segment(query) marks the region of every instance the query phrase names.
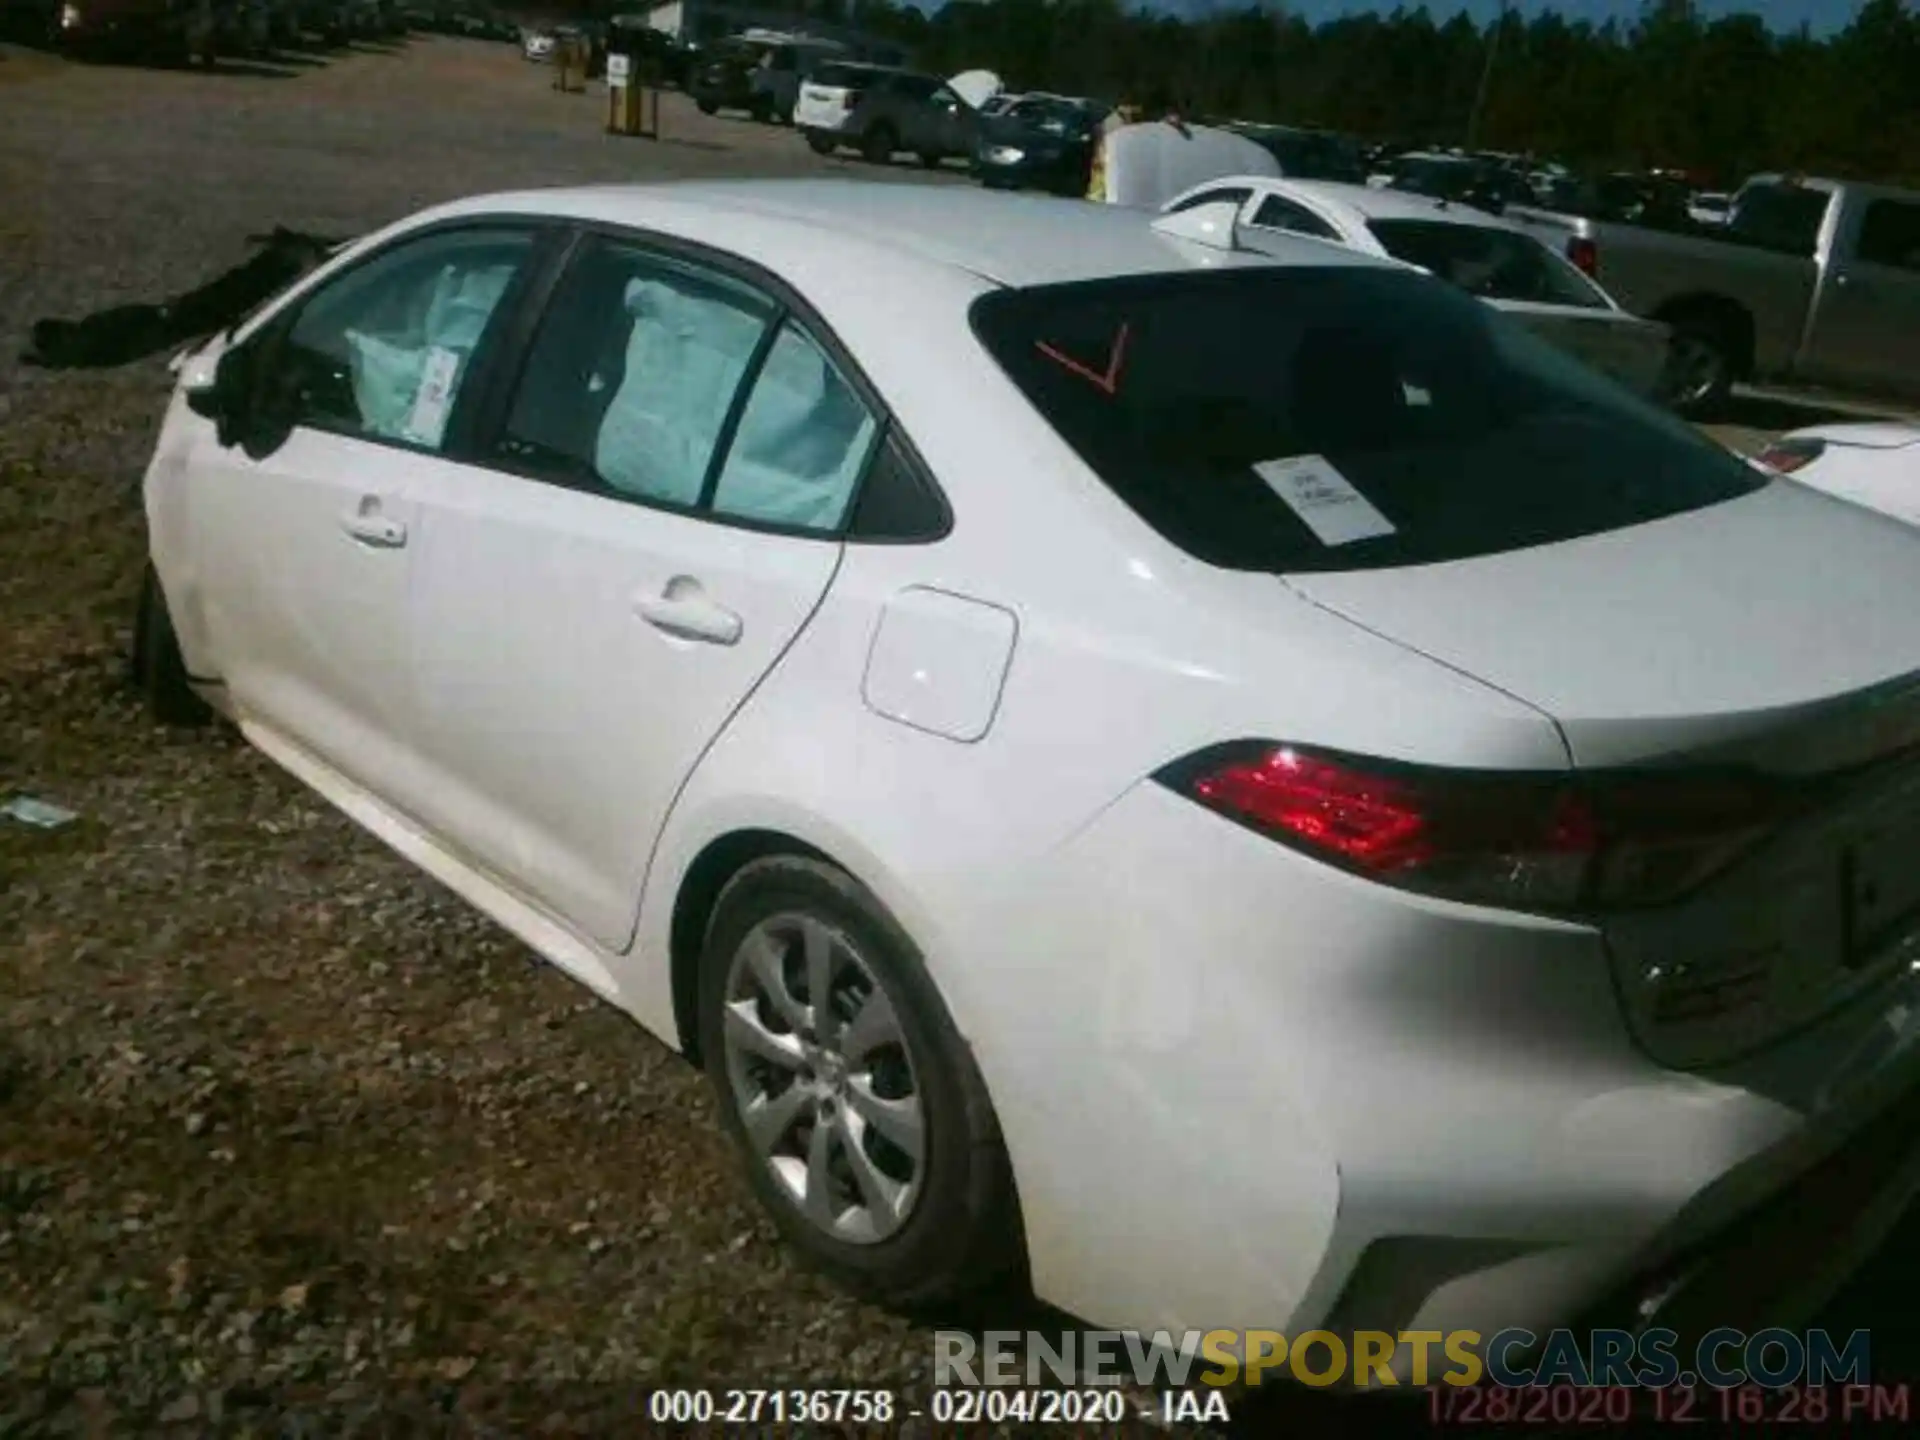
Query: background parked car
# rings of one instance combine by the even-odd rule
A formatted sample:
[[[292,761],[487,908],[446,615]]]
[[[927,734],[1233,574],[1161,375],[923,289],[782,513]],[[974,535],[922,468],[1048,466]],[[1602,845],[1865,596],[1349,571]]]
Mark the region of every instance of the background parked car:
[[[977,118],[978,137],[973,156],[973,172],[987,188],[1021,189],[1030,188],[1072,195],[1085,195],[1101,123],[1109,111],[1103,103],[1073,97],[1026,95],[996,106],[1003,97],[991,97]]]
[[[185,3],[181,0],[67,0],[57,8],[55,44],[63,51],[82,56],[135,56],[167,63],[182,63],[194,58],[211,62],[216,48],[217,13],[210,3]]]
[[[1290,178],[1364,184],[1367,174],[1358,143],[1345,137],[1326,132],[1286,126],[1235,122],[1227,127],[1263,146],[1280,162],[1283,174]]]
[[[751,29],[716,46],[704,56],[695,71],[690,90],[700,111],[710,115],[722,110],[745,111],[758,120],[791,123],[804,78],[823,63],[846,58],[846,47],[832,40]]]
[[[1513,317],[1585,363],[1642,396],[1660,395],[1667,380],[1669,345],[1668,327],[1627,313],[1600,286],[1527,230],[1475,209],[1404,192],[1337,183],[1258,177],[1236,177],[1195,187],[1166,206],[1174,212],[1224,200],[1239,206],[1239,224],[1250,232],[1273,231],[1326,240],[1419,267]]]
[[[1799,429],[1770,442],[1756,458],[1768,468],[1842,499],[1874,509],[1912,525],[1920,526],[1920,423],[1845,423]]]
[[[801,84],[793,121],[816,153],[827,154],[842,146],[854,146],[872,163],[887,163],[901,150],[916,154],[929,168],[952,156],[972,156],[979,116],[947,83],[932,75],[889,67],[838,61],[823,64]]]
[[[1823,178],[1769,174],[1752,177],[1734,196],[1727,225],[1675,232],[1516,206],[1507,217],[1535,228],[1549,243],[1591,246],[1599,258],[1599,278],[1623,305],[1673,326],[1686,377],[1686,406],[1695,415],[1711,414],[1739,381],[1807,384],[1865,395],[1920,399],[1920,191]]]

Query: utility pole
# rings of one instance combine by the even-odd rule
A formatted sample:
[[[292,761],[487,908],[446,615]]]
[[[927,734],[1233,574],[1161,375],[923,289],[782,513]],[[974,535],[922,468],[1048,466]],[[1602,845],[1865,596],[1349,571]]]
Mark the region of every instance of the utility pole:
[[[1471,151],[1476,148],[1483,111],[1487,100],[1501,37],[1509,10],[1510,0],[1501,0],[1499,13],[1493,27],[1480,80],[1467,127],[1466,148]]]

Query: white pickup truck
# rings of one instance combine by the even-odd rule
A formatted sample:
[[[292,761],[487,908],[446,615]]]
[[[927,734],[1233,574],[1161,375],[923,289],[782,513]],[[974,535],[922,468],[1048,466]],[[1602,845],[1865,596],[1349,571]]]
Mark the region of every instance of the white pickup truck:
[[[1635,314],[1666,322],[1675,333],[1670,399],[1691,414],[1711,412],[1737,381],[1813,386],[1863,396],[1920,401],[1920,192],[1834,180],[1764,175],[1749,180],[1734,196],[1727,221],[1708,235],[1678,234],[1513,205],[1504,214],[1583,260],[1613,297]]]

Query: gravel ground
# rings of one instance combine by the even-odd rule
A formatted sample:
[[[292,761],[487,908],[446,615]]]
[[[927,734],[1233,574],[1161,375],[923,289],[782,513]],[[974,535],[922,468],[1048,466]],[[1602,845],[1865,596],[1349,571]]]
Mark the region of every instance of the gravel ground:
[[[633,1428],[636,1388],[660,1383],[857,1384],[923,1391],[932,1345],[925,1325],[851,1302],[791,1263],[736,1176],[697,1074],[219,729],[178,735],[147,724],[121,677],[143,541],[136,488],[168,387],[162,357],[114,370],[49,373],[14,364],[32,320],[163,298],[245,258],[245,236],[276,224],[347,235],[462,192],[560,181],[839,171],[917,180],[920,172],[816,160],[790,132],[702,116],[669,95],[660,143],[602,134],[603,92],[563,96],[509,47],[420,39],[402,48],[201,74],[81,67],[0,49],[0,797],[21,790],[78,810],[82,820],[56,832],[0,822],[0,1433],[278,1430],[297,1411],[310,1435],[386,1417],[386,1429],[590,1433]],[[1012,1297],[984,1321],[1018,1327],[1034,1317]]]

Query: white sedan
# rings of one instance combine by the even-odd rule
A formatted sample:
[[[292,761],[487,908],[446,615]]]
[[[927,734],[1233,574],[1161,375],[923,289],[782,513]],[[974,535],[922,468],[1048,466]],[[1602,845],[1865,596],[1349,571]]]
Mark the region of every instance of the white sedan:
[[[1397,190],[1250,175],[1231,177],[1196,186],[1166,204],[1168,212],[1231,199],[1239,208],[1239,223],[1255,231],[1277,231],[1331,241],[1418,266],[1509,313],[1639,394],[1657,394],[1665,377],[1669,350],[1669,327],[1625,312],[1594,280],[1518,226],[1471,207]]]
[[[1206,235],[1231,209],[1171,216],[942,187],[745,181],[529,192],[448,203],[359,241],[231,333],[186,357],[144,485],[152,554],[135,664],[160,714],[191,719],[209,701],[269,757],[708,1072],[752,1186],[794,1245],[843,1281],[897,1303],[945,1298],[1024,1264],[1040,1297],[1112,1328],[1550,1326],[1605,1293],[1669,1290],[1664,1262],[1785,1188],[1876,1111],[1909,1058],[1920,1006],[1919,536],[1743,463],[1454,289],[1354,250],[1277,236],[1258,254]]]
[[[1763,465],[1826,492],[1915,525],[1920,525],[1920,422],[1837,423],[1794,431],[1769,443],[1757,457]]]

